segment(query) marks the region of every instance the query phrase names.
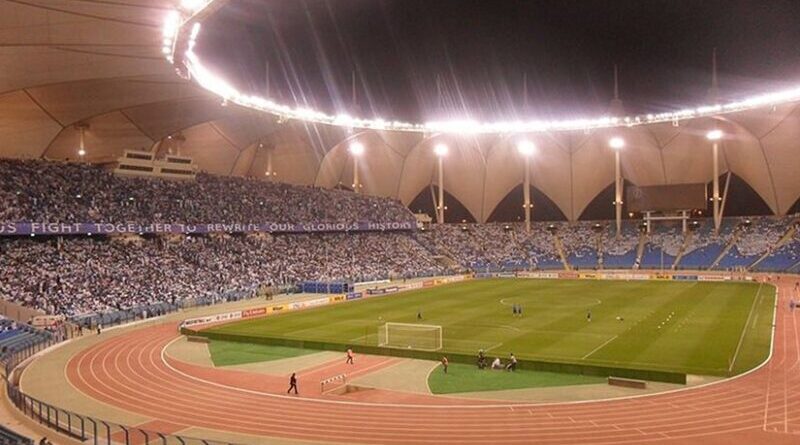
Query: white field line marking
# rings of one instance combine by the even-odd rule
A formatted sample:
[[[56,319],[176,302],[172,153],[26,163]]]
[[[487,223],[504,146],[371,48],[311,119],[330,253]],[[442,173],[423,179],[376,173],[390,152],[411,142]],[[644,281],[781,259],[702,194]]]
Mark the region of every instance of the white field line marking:
[[[521,329],[518,328],[513,326],[507,325],[498,325],[497,327],[514,331],[521,332]]]
[[[484,348],[484,352],[488,352],[489,351],[497,348],[502,346],[504,344],[502,343],[497,343],[493,345],[485,349]]]
[[[620,335],[615,335],[594,349],[590,352],[581,358],[585,359],[592,355],[616,339]]]
[[[779,288],[775,285],[775,296],[773,312],[773,317],[769,356],[764,362],[755,369],[759,369],[766,364],[771,361],[774,351],[775,336],[777,323],[777,310],[779,302]],[[769,366],[766,370],[767,376],[767,386],[765,391],[764,414],[762,429],[763,431],[767,431],[771,383],[772,377],[772,370],[773,366]],[[745,374],[752,372],[751,370]]]
[[[507,298],[504,298],[499,300],[500,303],[505,306],[510,306],[514,304],[506,302]],[[591,304],[594,305],[592,306],[602,304],[602,300],[598,299],[595,299],[595,303]],[[582,305],[580,305],[561,305],[564,307],[578,307]]]
[[[530,329],[532,330],[526,330],[526,332],[531,333],[551,334],[564,335],[569,335],[584,336],[593,337],[604,336],[604,334],[600,333],[579,332],[571,331],[547,330]]]
[[[760,292],[762,288],[763,284],[764,283],[760,284],[751,307],[748,317],[743,329],[733,357],[730,363],[728,370],[729,374],[731,372],[734,366],[741,348],[745,336],[747,332],[750,321],[753,315],[754,310],[760,300]]]

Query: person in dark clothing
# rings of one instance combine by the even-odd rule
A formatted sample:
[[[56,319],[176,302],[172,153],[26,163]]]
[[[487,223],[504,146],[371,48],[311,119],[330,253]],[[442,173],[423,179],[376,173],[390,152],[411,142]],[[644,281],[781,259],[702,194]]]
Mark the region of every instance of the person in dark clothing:
[[[290,386],[288,390],[287,389],[287,394],[291,393],[293,389],[295,394],[298,394],[297,381],[296,373],[292,373],[291,377],[290,378]]]
[[[350,364],[353,365],[354,363],[354,354],[351,348],[348,348],[346,352],[346,364]]]
[[[517,359],[512,352],[510,355],[510,360],[508,364],[506,366],[506,370],[512,372],[516,370],[517,363]]]
[[[443,356],[441,360],[441,362],[443,369],[444,373],[447,375],[449,362],[446,356]]]
[[[478,354],[477,361],[478,370],[479,369],[485,369],[487,365],[486,362],[486,358],[483,350],[481,349]]]

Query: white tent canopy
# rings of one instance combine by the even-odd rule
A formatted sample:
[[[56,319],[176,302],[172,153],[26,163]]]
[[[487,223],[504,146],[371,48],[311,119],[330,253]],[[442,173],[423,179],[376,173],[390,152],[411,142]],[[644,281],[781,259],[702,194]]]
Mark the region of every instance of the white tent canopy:
[[[119,0],[113,3],[60,0],[28,0],[17,2],[0,2],[0,157],[75,159],[80,131],[74,125],[86,122],[87,160],[107,163],[127,149],[164,150],[166,137],[182,133],[181,153],[194,157],[203,170],[218,174],[261,177],[267,169],[267,150],[272,150],[273,167],[279,181],[325,187],[351,184],[353,165],[347,147],[356,138],[367,148],[360,163],[360,180],[366,193],[398,198],[407,205],[436,179],[434,145],[443,142],[451,148],[444,162],[445,190],[461,202],[479,221],[485,221],[507,193],[522,182],[522,161],[514,146],[519,135],[428,135],[373,131],[349,132],[341,128],[292,121],[281,124],[275,117],[231,105],[223,107],[219,99],[177,76],[161,53],[160,23],[173,2],[164,0]],[[704,134],[714,123],[708,118],[680,122],[680,126],[664,123],[620,129],[535,134],[526,136],[539,147],[531,161],[532,184],[548,196],[571,221],[577,219],[589,203],[613,181],[613,155],[606,143],[611,134],[624,136],[627,143],[622,156],[623,177],[638,185],[708,182],[712,180],[711,151]],[[721,172],[731,171],[748,183],[775,214],[785,214],[800,195],[800,104],[794,103],[724,115],[715,123],[726,133],[721,152]]]

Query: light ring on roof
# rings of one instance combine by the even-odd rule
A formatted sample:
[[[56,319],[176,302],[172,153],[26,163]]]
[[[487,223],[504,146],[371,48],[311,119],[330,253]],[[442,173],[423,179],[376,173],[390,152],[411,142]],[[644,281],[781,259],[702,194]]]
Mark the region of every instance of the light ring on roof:
[[[361,118],[344,114],[332,115],[317,110],[277,103],[269,99],[240,93],[227,81],[209,70],[194,51],[194,42],[200,31],[200,22],[224,5],[229,0],[197,0],[184,3],[183,11],[176,10],[168,14],[163,28],[164,40],[163,51],[167,59],[203,88],[221,97],[224,101],[277,116],[285,120],[289,119],[356,129],[448,134],[487,134],[536,133],[554,131],[569,131],[629,127],[707,117],[800,101],[800,87],[754,96],[738,101],[715,105],[706,105],[669,112],[620,117],[606,116],[594,118],[554,121],[531,120],[527,121],[522,120],[501,122],[481,122],[469,120],[459,120],[419,123],[412,123],[379,118]],[[187,4],[193,6],[191,10],[186,9]],[[176,13],[182,18],[176,20]]]

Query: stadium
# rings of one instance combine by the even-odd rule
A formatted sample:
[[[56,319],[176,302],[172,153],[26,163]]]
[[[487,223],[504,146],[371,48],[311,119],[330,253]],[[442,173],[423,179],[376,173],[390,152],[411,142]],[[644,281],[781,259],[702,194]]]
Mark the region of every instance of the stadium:
[[[4,382],[0,406],[0,444],[556,444],[800,444],[800,153],[799,6],[791,1],[635,2],[337,0],[0,0],[0,360]]]

